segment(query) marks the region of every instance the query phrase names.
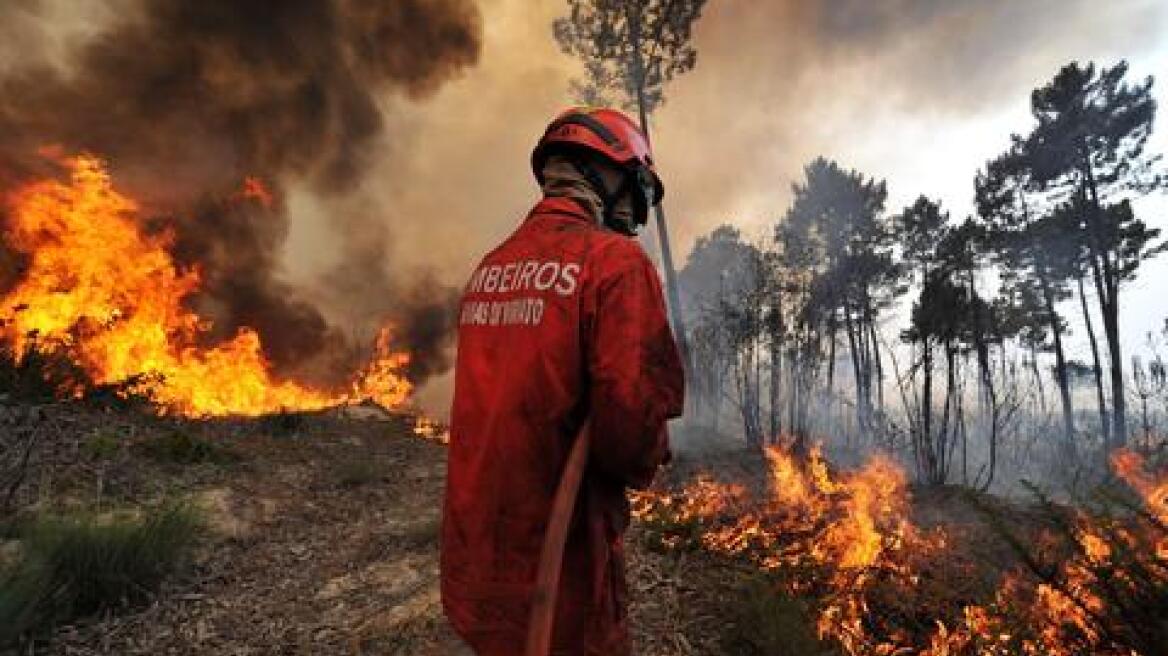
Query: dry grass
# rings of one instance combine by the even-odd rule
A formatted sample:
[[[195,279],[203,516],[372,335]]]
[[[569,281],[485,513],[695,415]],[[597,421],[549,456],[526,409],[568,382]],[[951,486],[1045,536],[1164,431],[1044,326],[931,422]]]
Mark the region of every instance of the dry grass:
[[[180,567],[190,553],[199,524],[195,514],[188,506],[172,505],[151,512],[141,517],[114,517],[85,514],[70,516],[40,516],[26,523],[18,533],[22,556],[0,577],[0,646],[15,643],[28,635],[43,633],[57,624],[105,610],[121,608],[146,601],[168,575]]]

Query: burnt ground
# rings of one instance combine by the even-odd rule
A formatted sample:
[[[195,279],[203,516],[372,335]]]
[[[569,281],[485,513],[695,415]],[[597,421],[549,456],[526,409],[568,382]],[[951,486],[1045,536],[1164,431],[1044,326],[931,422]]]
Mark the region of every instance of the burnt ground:
[[[351,417],[335,413],[252,422],[188,422],[59,408],[50,410],[52,430],[47,433],[23,502],[33,509],[60,511],[75,509],[122,511],[182,498],[201,508],[206,527],[190,566],[166,582],[148,605],[77,621],[20,650],[21,654],[116,655],[378,654],[443,655],[459,653],[458,642],[442,617],[439,601],[437,545],[445,462],[443,446],[414,436],[410,418],[403,416]],[[634,597],[633,619],[639,653],[647,655],[717,654],[727,625],[723,598],[737,590],[735,578],[696,563],[700,554],[665,555],[644,551],[634,529],[629,541],[630,574]],[[184,463],[148,450],[151,442],[171,443],[177,435],[216,446],[204,462]]]

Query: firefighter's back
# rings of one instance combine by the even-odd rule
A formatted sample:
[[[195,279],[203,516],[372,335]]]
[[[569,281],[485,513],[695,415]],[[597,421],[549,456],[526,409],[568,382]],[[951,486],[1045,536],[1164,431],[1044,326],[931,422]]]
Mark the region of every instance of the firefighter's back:
[[[549,199],[542,202],[513,235],[483,259],[468,281],[459,311],[459,346],[456,367],[443,542],[443,598],[449,618],[480,654],[519,653],[528,612],[528,601],[554,493],[574,436],[586,413],[586,326],[595,298],[594,279],[612,258],[644,257],[635,242],[600,228],[567,199]],[[590,598],[587,572],[565,573],[561,603]],[[589,609],[579,608],[572,619],[587,620]],[[571,628],[560,623],[556,632],[562,635]]]

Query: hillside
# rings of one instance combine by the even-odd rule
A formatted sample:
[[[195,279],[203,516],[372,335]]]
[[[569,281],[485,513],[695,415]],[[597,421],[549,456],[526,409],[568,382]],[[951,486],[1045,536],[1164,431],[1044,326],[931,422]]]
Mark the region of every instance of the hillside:
[[[897,465],[878,456],[854,471],[838,470],[815,450],[799,458],[781,449],[754,456],[733,441],[678,431],[679,454],[652,490],[633,496],[635,520],[627,538],[635,645],[643,656],[795,656],[847,654],[1162,654],[1164,527],[1151,513],[1105,513],[1094,516],[1045,501],[1021,504],[956,488],[912,486]],[[108,588],[95,613],[59,603],[7,653],[58,655],[370,654],[436,656],[459,654],[459,644],[441,615],[438,586],[438,539],[446,450],[414,415],[387,413],[371,406],[243,420],[175,419],[73,403],[5,410],[0,490],[15,490],[7,518],[0,527],[0,618],[21,617],[11,602],[23,593],[6,571],[17,571],[38,533],[28,528],[81,517],[95,528],[145,522],[176,503],[193,510],[198,523],[188,556],[151,586]],[[44,598],[106,584],[83,570],[116,560],[96,547],[74,545],[66,563],[74,573],[33,591]],[[1116,467],[1153,512],[1161,513],[1165,494],[1134,457]],[[11,476],[28,452],[24,479]]]
[[[94,510],[100,513],[132,513],[172,499],[187,499],[198,508],[206,526],[189,567],[167,580],[147,604],[83,619],[61,626],[23,653],[84,655],[183,654],[452,654],[458,644],[442,617],[439,602],[437,544],[445,469],[444,446],[416,436],[412,417],[372,412],[361,418],[336,412],[253,421],[191,421],[82,410],[71,405],[44,407],[53,434],[31,467],[35,479],[21,488],[30,512]],[[641,556],[633,539],[632,573],[639,603],[636,610],[639,643],[655,654],[707,653],[717,619],[692,600],[700,590],[675,579],[686,570],[685,563],[655,555]],[[9,540],[4,551],[12,561],[17,542]]]

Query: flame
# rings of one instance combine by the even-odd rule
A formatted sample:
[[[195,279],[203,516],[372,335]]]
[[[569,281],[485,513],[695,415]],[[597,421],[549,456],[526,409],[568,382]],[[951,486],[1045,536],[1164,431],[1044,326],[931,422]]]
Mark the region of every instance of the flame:
[[[1025,654],[1029,656],[1073,656],[1086,653],[1137,656],[1142,652],[1115,646],[1104,622],[1109,598],[1127,593],[1134,599],[1141,583],[1128,574],[1134,568],[1153,586],[1168,586],[1168,546],[1163,528],[1168,517],[1168,478],[1152,476],[1140,454],[1118,449],[1111,457],[1112,469],[1138,494],[1142,510],[1152,519],[1151,523],[1105,521],[1078,514],[1073,535],[1078,551],[1063,561],[1049,580],[1030,585],[1017,573],[1008,575],[989,606],[967,606],[964,623],[945,636],[936,638],[932,649],[924,654],[937,656],[961,652],[959,648],[974,644],[978,654]],[[1011,614],[1020,617],[1036,637],[1016,641],[1005,630]],[[1117,550],[1123,551],[1132,563],[1116,563]]]
[[[1161,525],[1168,525],[1168,477],[1158,480],[1147,472],[1144,461],[1137,453],[1125,449],[1113,453],[1111,460],[1113,468],[1119,476],[1139,494],[1146,508]],[[1168,561],[1168,537],[1162,537],[1156,542],[1155,553],[1159,559]]]
[[[862,627],[873,623],[865,601],[869,586],[879,578],[894,578],[911,587],[914,573],[906,563],[910,554],[919,555],[939,551],[944,545],[944,534],[920,532],[907,521],[908,496],[906,478],[901,469],[888,459],[876,457],[855,473],[832,474],[818,447],[813,449],[805,463],[778,447],[767,449],[770,494],[759,506],[746,510],[732,522],[721,522],[718,517],[728,509],[742,510],[747,507],[745,489],[738,485],[717,483],[704,476],[678,494],[640,493],[633,507],[637,517],[651,518],[663,512],[673,513],[683,521],[698,521],[708,526],[701,536],[702,546],[716,553],[747,557],[766,570],[786,572],[789,589],[794,593],[817,591],[826,599],[815,621],[821,637],[837,640],[849,654],[887,653],[885,641],[874,637]]]
[[[275,201],[274,195],[260,179],[252,176],[247,176],[244,180],[241,188],[237,194],[237,198],[245,200],[249,200],[257,202],[264,207],[270,209],[274,207]]]
[[[987,602],[931,608],[916,594],[925,569],[953,560],[949,536],[942,530],[923,531],[908,519],[910,500],[904,471],[888,458],[874,457],[855,472],[833,473],[817,448],[803,461],[776,447],[767,451],[769,496],[752,505],[742,485],[719,483],[704,474],[677,493],[647,491],[634,496],[634,516],[657,525],[700,525],[699,545],[714,553],[747,558],[763,569],[776,572],[789,592],[817,597],[815,623],[820,637],[834,641],[849,655],[990,656],[1077,656],[1081,653],[1138,656],[1139,652],[1114,646],[1103,623],[1109,594],[1139,586],[1115,560],[1121,552],[1138,563],[1138,571],[1168,586],[1168,540],[1162,527],[1168,524],[1168,479],[1152,475],[1139,455],[1123,450],[1112,456],[1113,470],[1137,493],[1150,521],[1141,525],[1078,514],[1073,524],[1071,556],[1063,558],[1049,578],[1037,580],[1033,572],[1021,569],[1007,573]],[[896,625],[896,617],[906,612],[933,614],[926,627]],[[668,533],[661,540],[666,547],[678,547],[683,531]],[[1033,547],[1040,552],[1049,552],[1055,541],[1051,536]],[[899,603],[898,610],[880,612],[875,606]],[[903,599],[889,601],[888,592]]]
[[[417,415],[414,420],[415,422],[413,429],[414,435],[423,439],[436,442],[444,445],[449,444],[450,437],[449,431],[444,429],[434,420],[424,415]]]
[[[64,181],[49,179],[32,182],[8,194],[4,200],[7,215],[6,240],[12,248],[28,257],[28,266],[17,286],[0,300],[0,341],[7,342],[18,355],[31,350],[67,353],[96,384],[131,384],[132,391],[146,395],[164,411],[194,416],[219,415],[258,415],[280,411],[320,409],[369,398],[391,409],[404,403],[412,390],[403,372],[410,356],[392,350],[390,329],[384,328],[378,336],[374,358],[353,380],[350,390],[339,392],[314,389],[294,382],[276,380],[264,355],[259,334],[244,327],[234,337],[212,348],[198,346],[211,325],[184,307],[184,301],[200,289],[200,271],[179,269],[170,253],[174,238],[173,233],[145,234],[137,223],[138,204],[115,189],[103,161],[91,155],[81,155],[60,159],[70,176]],[[258,179],[248,178],[239,196],[270,206],[272,195]]]

